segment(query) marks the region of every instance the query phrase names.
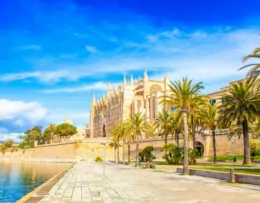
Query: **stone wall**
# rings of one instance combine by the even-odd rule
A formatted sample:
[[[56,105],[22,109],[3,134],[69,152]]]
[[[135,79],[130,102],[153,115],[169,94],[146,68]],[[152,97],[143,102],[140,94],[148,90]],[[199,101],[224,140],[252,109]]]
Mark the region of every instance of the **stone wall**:
[[[76,156],[77,144],[76,142],[66,142],[62,143],[56,143],[52,144],[40,145],[34,148],[30,149],[20,150],[13,152],[6,151],[5,154],[1,153],[0,158],[0,159],[5,160],[3,159],[14,160],[18,160],[39,161],[74,161]]]
[[[222,134],[222,135],[218,134],[216,137],[216,141],[217,155],[243,155],[243,139],[233,138],[235,144],[232,144],[232,142],[228,140],[227,135]],[[151,138],[139,141],[139,149],[140,151],[146,147],[149,146],[153,146],[155,150],[154,150],[153,154],[157,157],[155,158],[161,159],[163,155],[162,148],[163,147],[165,142],[163,141],[165,140],[160,137],[154,137],[156,138]],[[213,157],[213,153],[212,138],[211,136],[201,137],[203,136],[198,136],[197,139],[198,142],[202,143],[204,147],[204,151],[203,156],[204,158],[208,158]],[[136,142],[131,142],[130,146],[131,150],[131,159],[134,159],[135,156]],[[174,139],[170,138],[168,138],[168,144],[172,143],[176,145],[175,139]],[[125,157],[127,157],[127,150],[128,146],[126,142],[124,153],[125,153]],[[180,139],[179,144],[180,142],[180,146],[183,146],[183,139]],[[123,151],[121,146],[120,152],[120,156],[122,156]],[[191,149],[192,147],[192,143],[190,140],[189,145]]]
[[[230,173],[228,172],[220,172],[203,170],[189,169],[189,174],[192,175],[196,175],[200,176],[213,178],[228,181],[226,182],[230,182]],[[240,183],[252,184],[256,185],[260,185],[260,176],[258,175],[237,174],[236,174],[235,175],[235,182]],[[176,171],[179,173],[183,173],[183,169],[178,167]]]
[[[3,155],[1,152],[0,158],[5,159],[14,159],[37,160],[50,160],[54,161],[63,160],[68,160],[87,159],[94,160],[98,156],[104,157],[104,147],[101,143],[107,143],[105,154],[107,160],[114,161],[115,154],[114,149],[108,146],[110,142],[110,138],[89,138],[80,143],[75,142],[71,142],[56,143],[38,146],[32,149],[20,150],[13,152],[7,152]],[[228,140],[226,135],[217,135],[216,141],[217,143],[217,155],[243,155],[243,139],[233,139],[237,143],[234,145]],[[141,150],[148,146],[153,146],[155,150],[153,153],[157,159],[162,159],[163,155],[162,148],[164,145],[164,140],[160,137],[153,138],[145,139],[139,142],[139,150]],[[213,156],[212,143],[212,137],[208,136],[204,138],[200,136],[197,140],[203,144],[204,148],[204,152],[203,157],[208,158]],[[135,159],[135,153],[136,145],[135,141],[130,143],[131,159]],[[124,152],[125,162],[128,158],[128,145],[129,144],[125,143],[124,148]],[[123,161],[123,147],[120,147],[119,152],[120,161]],[[168,139],[168,143],[172,143],[176,144],[174,139],[170,138]],[[183,141],[184,140],[180,139],[180,146],[183,146]],[[190,147],[192,147],[191,143],[190,141]]]

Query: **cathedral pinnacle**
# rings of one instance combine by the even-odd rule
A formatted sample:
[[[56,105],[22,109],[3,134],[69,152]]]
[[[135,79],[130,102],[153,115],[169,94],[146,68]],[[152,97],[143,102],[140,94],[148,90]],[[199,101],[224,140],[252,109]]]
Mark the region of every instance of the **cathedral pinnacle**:
[[[132,74],[130,77],[130,84],[133,85],[134,85],[134,80]]]
[[[123,81],[125,87],[126,84],[126,75],[124,73],[124,80]]]
[[[147,81],[148,79],[148,75],[146,70],[145,69],[144,76],[144,81]]]

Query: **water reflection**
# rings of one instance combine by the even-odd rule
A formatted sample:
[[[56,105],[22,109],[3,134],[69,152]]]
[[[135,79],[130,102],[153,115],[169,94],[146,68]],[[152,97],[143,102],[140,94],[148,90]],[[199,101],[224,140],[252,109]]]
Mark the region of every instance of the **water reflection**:
[[[64,163],[54,163],[32,162],[0,162],[0,203],[10,202],[14,202],[37,187],[49,178],[60,171],[70,166],[72,164]]]

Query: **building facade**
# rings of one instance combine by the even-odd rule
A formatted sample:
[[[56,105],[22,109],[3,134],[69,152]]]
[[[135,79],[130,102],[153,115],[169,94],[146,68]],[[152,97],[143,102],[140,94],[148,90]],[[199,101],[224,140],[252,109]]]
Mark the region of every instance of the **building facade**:
[[[143,78],[135,81],[131,75],[129,83],[124,75],[123,84],[113,89],[109,84],[106,95],[96,101],[95,96],[93,96],[91,109],[90,112],[90,137],[109,137],[111,136],[110,132],[115,122],[120,121],[124,121],[136,113],[141,113],[146,116],[149,122],[153,122],[156,117],[163,107],[163,104],[159,103],[161,97],[165,95],[169,92],[168,82],[168,78],[166,75],[163,80],[150,80],[146,71],[145,70]]]

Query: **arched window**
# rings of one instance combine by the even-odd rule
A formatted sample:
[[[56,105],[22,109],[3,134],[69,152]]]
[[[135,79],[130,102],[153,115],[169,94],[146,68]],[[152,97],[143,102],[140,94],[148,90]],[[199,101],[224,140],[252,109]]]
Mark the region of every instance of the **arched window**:
[[[162,87],[159,85],[155,84],[151,86],[150,89],[150,95],[155,94],[157,93],[155,92],[159,92],[162,91]]]

